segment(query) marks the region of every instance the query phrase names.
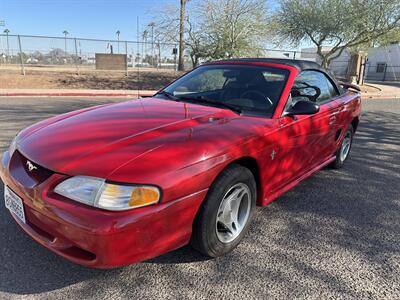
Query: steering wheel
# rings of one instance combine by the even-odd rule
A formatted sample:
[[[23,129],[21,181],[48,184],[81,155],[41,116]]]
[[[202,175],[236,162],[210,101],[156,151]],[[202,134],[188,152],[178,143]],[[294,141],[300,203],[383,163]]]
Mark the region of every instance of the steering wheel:
[[[266,103],[270,106],[268,107],[273,107],[274,105],[274,104],[270,98],[268,96],[261,92],[257,90],[248,90],[250,91],[246,91],[241,94],[240,98],[245,98],[256,101],[261,101],[265,104]]]

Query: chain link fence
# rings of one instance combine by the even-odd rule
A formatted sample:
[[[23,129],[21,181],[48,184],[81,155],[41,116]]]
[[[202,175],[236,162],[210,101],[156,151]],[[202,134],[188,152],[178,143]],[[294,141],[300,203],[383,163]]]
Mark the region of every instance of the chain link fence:
[[[95,53],[123,54],[127,55],[127,64],[128,68],[140,67],[164,69],[176,69],[177,65],[177,49],[178,45],[173,43],[162,43],[158,41],[150,42],[146,40],[140,41],[110,40],[91,39],[83,38],[59,37],[0,34],[0,62],[3,67],[7,65],[18,65],[27,67],[38,66],[55,66],[74,67],[81,66],[85,69],[95,69]],[[247,54],[246,53],[241,57],[266,57],[270,58],[313,59],[304,54],[316,54],[314,53],[306,53],[299,51],[288,50],[266,49],[254,49]],[[188,53],[185,57],[185,65],[187,69],[192,68],[191,61]]]
[[[0,88],[45,88],[122,89],[156,89],[160,88],[178,76],[177,67],[177,45],[173,43],[165,43],[146,41],[105,40],[82,38],[20,35],[0,34]],[[124,56],[125,65],[118,70],[105,70],[96,66],[96,54],[120,54]],[[19,74],[27,75],[25,80],[20,79]]]
[[[182,74],[177,69],[178,60],[177,55],[178,44],[172,43],[163,43],[146,39],[138,41],[96,39],[82,38],[41,36],[0,34],[0,78],[1,88],[30,88],[38,86],[45,88],[78,88],[101,89],[158,89]],[[241,57],[302,59],[319,62],[317,54],[313,52],[271,49],[252,49],[248,53],[244,53]],[[388,65],[384,63],[366,63],[364,79],[372,81],[400,81],[400,65]],[[96,57],[98,53],[109,54],[123,54],[126,64],[121,70],[101,70],[96,67]],[[349,78],[349,59],[336,59],[331,62],[330,71],[340,79]],[[185,69],[190,70],[193,66],[188,49],[185,53]],[[25,82],[17,78],[21,73],[27,76]],[[34,81],[30,85],[28,77]]]
[[[139,67],[173,69],[177,62],[173,49],[177,49],[177,45],[172,43],[167,43],[140,41],[105,40],[81,38],[18,35],[10,35],[0,34],[0,62],[3,68],[7,65],[18,65],[27,67],[38,66],[55,66],[69,68],[76,68],[81,65],[83,69],[95,70],[95,53],[123,54],[127,55],[127,64],[128,68]]]

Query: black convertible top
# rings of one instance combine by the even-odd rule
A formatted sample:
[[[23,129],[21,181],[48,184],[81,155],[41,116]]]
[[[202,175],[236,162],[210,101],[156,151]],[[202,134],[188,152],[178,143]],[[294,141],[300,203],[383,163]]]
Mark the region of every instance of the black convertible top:
[[[282,64],[294,67],[296,68],[300,71],[308,69],[320,70],[326,72],[328,72],[318,64],[316,62],[305,60],[290,59],[278,58],[238,58],[236,59],[232,59],[216,61],[210,62],[212,63],[225,62],[233,62],[237,61],[244,62],[262,62],[273,63]]]
[[[332,73],[319,65],[316,62],[305,60],[289,59],[279,58],[234,58],[236,59],[231,59],[209,62],[212,64],[218,64],[218,62],[261,62],[281,64],[291,66],[297,68],[300,72],[304,70],[317,70],[322,72],[326,74],[336,86],[340,91],[340,85]]]

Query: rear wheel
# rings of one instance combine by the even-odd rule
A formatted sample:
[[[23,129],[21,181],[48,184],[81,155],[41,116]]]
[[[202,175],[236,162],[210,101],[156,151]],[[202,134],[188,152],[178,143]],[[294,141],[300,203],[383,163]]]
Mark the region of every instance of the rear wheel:
[[[235,164],[230,166],[222,172],[210,188],[206,198],[203,203],[196,217],[193,228],[192,243],[193,247],[202,253],[209,256],[214,257],[220,256],[233,250],[240,242],[244,236],[251,220],[256,202],[256,185],[253,174],[247,168]]]
[[[354,132],[353,127],[354,126],[350,125],[346,132],[340,147],[337,151],[336,153],[336,157],[335,161],[331,164],[332,167],[336,169],[343,167],[344,163],[348,157],[351,149],[353,138]]]

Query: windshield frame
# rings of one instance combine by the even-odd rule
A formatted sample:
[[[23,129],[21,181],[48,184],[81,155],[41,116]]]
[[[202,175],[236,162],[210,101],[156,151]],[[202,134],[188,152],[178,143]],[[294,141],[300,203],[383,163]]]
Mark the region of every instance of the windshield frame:
[[[168,89],[176,84],[186,77],[190,76],[192,73],[201,68],[205,68],[217,69],[227,67],[234,67],[242,65],[243,66],[264,69],[267,71],[273,69],[278,69],[279,73],[284,75],[284,82],[278,98],[270,112],[266,112],[260,109],[249,110],[242,106],[238,105],[238,107],[244,111],[240,115],[267,118],[275,118],[283,108],[282,102],[286,102],[286,100],[282,101],[283,99],[287,99],[290,91],[289,87],[299,70],[291,66],[279,63],[261,62],[253,61],[255,62],[231,61],[217,61],[215,62],[205,63],[182,75],[159,91],[153,96],[157,96],[164,92],[169,92]],[[210,103],[193,102],[189,100],[185,101],[184,93],[183,95],[175,95],[180,98],[174,100],[165,96],[163,99],[174,101],[179,101],[198,104],[201,105],[210,106]],[[189,99],[191,94],[195,95],[196,93],[188,93],[187,95]]]

